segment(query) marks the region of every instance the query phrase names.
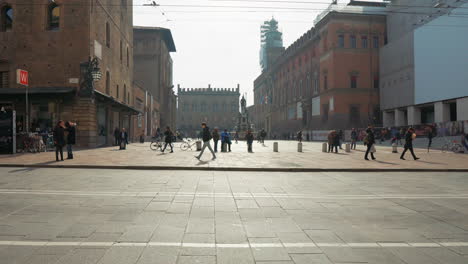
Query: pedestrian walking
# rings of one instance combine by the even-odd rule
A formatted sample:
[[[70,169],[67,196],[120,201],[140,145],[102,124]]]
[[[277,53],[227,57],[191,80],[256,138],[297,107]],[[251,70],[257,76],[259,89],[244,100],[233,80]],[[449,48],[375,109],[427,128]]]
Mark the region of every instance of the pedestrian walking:
[[[221,133],[222,149],[223,149],[227,151],[231,152],[231,144],[232,144],[231,140],[231,136],[229,132],[228,132],[226,128],[222,134]]]
[[[217,128],[216,127],[213,131],[212,136],[214,144],[214,150],[215,154],[217,152],[218,142],[220,139],[220,135]]]
[[[430,125],[428,128],[427,135],[428,139],[428,143],[427,152],[429,152],[430,148],[431,148],[434,135],[433,130],[433,129]]]
[[[264,145],[264,141],[267,135],[267,131],[266,133],[265,129],[262,129],[260,133],[260,135],[259,139],[260,143]]]
[[[76,124],[69,121],[68,120],[65,124],[66,129],[65,129],[68,134],[67,135],[67,159],[73,159],[73,150],[72,148],[73,146],[76,142],[76,130],[75,128]]]
[[[60,161],[63,161],[63,147],[65,144],[65,137],[64,133],[65,133],[64,123],[61,119],[60,121],[58,121],[56,126],[53,131],[53,135],[54,143],[56,149],[55,153],[56,159],[56,161],[59,161],[59,153],[60,155]]]
[[[375,146],[375,136],[373,130],[371,126],[369,126],[366,131],[367,134],[366,137],[367,146],[366,144],[367,149],[365,155],[365,160],[369,160],[368,158],[369,152],[373,161],[374,160],[376,159],[374,155],[375,151],[376,153]]]
[[[128,142],[128,133],[127,133],[125,128],[122,128],[120,132],[119,133],[119,142],[120,150],[125,150]]]
[[[303,135],[303,133],[301,129],[297,134],[297,139],[299,143],[302,143]]]
[[[355,149],[354,150],[356,149],[356,144],[358,137],[357,133],[355,129],[356,128],[352,128],[351,135],[351,149]]]
[[[254,136],[251,130],[249,128],[246,134],[246,139],[248,148],[248,152],[251,153],[253,153],[252,146],[254,140]]]
[[[165,131],[164,133],[165,139],[165,143],[164,147],[161,151],[163,154],[166,149],[168,145],[169,145],[171,149],[170,153],[173,153],[173,147],[172,143],[174,139],[174,135],[169,126],[167,126]]]
[[[116,127],[114,130],[114,140],[115,138],[114,145],[116,146],[120,145],[120,129]]]
[[[238,141],[239,137],[238,131],[236,131],[234,137],[236,145],[237,143],[238,145]]]
[[[402,127],[397,135],[397,141],[398,143],[396,144],[403,145],[402,143],[402,139],[405,135],[405,131]]]
[[[404,156],[407,151],[409,150],[414,160],[418,160],[419,158],[415,156],[415,154],[413,148],[413,141],[416,137],[416,135],[413,128],[410,127],[407,131],[405,135],[405,141],[404,150],[401,155],[400,158],[400,159],[405,160]]]
[[[194,157],[200,160],[206,148],[208,148],[213,156],[212,160],[216,160],[216,156],[210,144],[210,140],[212,139],[212,136],[210,132],[209,127],[205,124],[207,123],[202,123],[201,126],[202,126],[202,130],[201,134],[203,142],[203,146],[201,151],[199,155]]]

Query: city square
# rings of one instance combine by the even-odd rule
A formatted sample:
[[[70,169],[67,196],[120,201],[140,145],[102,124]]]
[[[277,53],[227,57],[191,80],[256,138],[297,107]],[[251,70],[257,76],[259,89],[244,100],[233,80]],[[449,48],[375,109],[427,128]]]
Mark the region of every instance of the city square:
[[[468,1],[450,0],[13,0],[0,0],[0,264],[468,264],[468,19]]]

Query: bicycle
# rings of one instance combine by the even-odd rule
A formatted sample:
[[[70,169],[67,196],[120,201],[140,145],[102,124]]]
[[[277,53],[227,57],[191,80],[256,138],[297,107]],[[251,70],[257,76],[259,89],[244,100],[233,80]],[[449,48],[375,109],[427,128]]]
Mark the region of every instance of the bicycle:
[[[153,138],[150,144],[150,149],[154,151],[162,150],[162,144],[160,140],[160,138]]]
[[[182,151],[187,151],[188,149],[192,150],[192,147],[196,145],[196,141],[193,141],[189,139],[186,140],[185,139],[183,143],[181,143],[180,147]]]
[[[447,142],[447,143],[443,145],[441,149],[443,153],[448,152],[446,151],[451,151],[455,153],[458,153],[463,152],[464,149],[462,145],[455,140],[451,140],[453,141]]]

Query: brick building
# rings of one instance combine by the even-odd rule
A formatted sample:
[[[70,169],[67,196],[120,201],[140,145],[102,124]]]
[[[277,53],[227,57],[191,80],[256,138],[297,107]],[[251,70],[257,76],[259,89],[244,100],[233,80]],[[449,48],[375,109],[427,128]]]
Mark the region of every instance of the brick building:
[[[117,4],[109,4],[110,0],[105,1],[95,0],[60,0],[52,1],[44,0],[32,1],[10,0],[0,0],[0,105],[17,111],[17,123],[23,128],[29,127],[34,131],[43,131],[51,129],[58,119],[77,121],[77,145],[92,147],[111,144],[114,127],[124,127],[131,131],[131,115],[138,113],[133,107],[133,55],[132,0],[117,1]],[[89,58],[96,58],[103,78],[90,86],[85,77],[89,76],[85,65]],[[30,76],[28,92],[28,112],[25,101],[26,89],[16,83],[15,73],[18,68],[27,70]]]
[[[314,130],[347,129],[354,127],[363,127],[370,123],[376,124],[380,123],[379,99],[379,48],[384,44],[386,37],[386,18],[382,13],[385,9],[385,4],[356,1],[351,1],[349,5],[333,4],[315,19],[314,27],[307,32],[290,46],[286,50],[276,61],[272,67],[263,72],[254,82],[254,94],[255,106],[253,110],[254,120],[258,121],[257,128],[265,128],[271,135],[286,136],[299,130]]]
[[[211,128],[227,129],[230,131],[234,131],[238,122],[239,112],[240,87],[234,88],[211,88],[211,84],[206,88],[180,88],[180,84],[178,87],[178,112],[177,129],[189,136],[195,137],[200,129],[200,124],[206,121]]]
[[[176,125],[177,100],[173,88],[173,62],[169,53],[176,51],[174,41],[170,30],[165,28],[153,27],[144,27],[136,26],[134,29],[134,77],[136,83],[151,94],[157,99],[160,106],[158,115],[160,119],[158,122],[161,128],[168,126],[175,129]],[[147,135],[154,135],[155,130],[147,130]]]
[[[160,113],[159,111],[160,107],[159,103],[153,95],[146,90],[135,83],[134,84],[134,96],[135,108],[139,111],[139,115],[133,116],[132,124],[133,132],[131,137],[133,141],[138,141],[141,135],[144,135],[145,140],[149,140],[156,130],[160,125]]]

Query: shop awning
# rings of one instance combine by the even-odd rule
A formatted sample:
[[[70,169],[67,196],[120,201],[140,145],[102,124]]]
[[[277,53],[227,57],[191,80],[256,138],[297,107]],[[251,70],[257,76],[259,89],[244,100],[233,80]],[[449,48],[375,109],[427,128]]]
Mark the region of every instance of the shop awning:
[[[112,105],[134,114],[138,114],[142,112],[137,109],[128,105],[116,100],[114,97],[110,96],[99,91],[95,90],[94,92],[96,96],[96,99],[105,101],[112,104]]]
[[[31,88],[1,88],[0,91],[0,95],[24,95],[26,94],[26,90],[28,90],[28,94],[32,94],[30,95],[37,94],[68,94],[77,92],[75,87],[33,87]]]

